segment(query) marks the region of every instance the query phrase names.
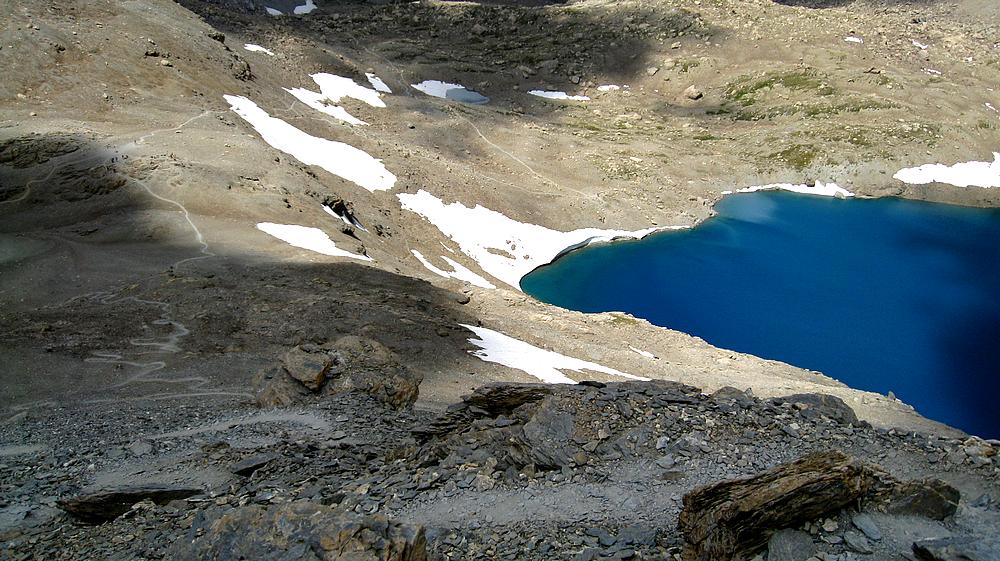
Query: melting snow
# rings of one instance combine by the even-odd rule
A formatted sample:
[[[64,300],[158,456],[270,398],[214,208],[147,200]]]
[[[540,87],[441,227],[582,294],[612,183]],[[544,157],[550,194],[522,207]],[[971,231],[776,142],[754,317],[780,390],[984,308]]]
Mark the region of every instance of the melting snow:
[[[266,12],[270,15],[274,16],[278,16],[285,15],[280,11],[276,9],[269,7],[265,7]]]
[[[1000,113],[1000,109],[999,111],[995,106],[988,102],[984,104],[988,109],[996,113]]]
[[[243,45],[245,50],[251,52],[261,52],[266,54],[270,56],[275,56],[275,53],[264,47],[259,45],[253,44],[248,44]]]
[[[621,89],[621,86],[611,84],[613,85],[602,85],[597,87],[598,91],[605,92],[616,91]]]
[[[908,184],[926,184],[934,182],[943,183],[961,187],[967,187],[972,186],[986,188],[1000,188],[1000,153],[995,152],[993,155],[994,159],[993,163],[976,161],[956,163],[950,166],[942,164],[928,164],[917,167],[900,169],[893,177]]]
[[[327,234],[320,229],[302,226],[270,223],[258,223],[257,228],[262,231],[284,241],[290,245],[330,256],[345,257],[367,261],[373,261],[370,257],[352,253],[337,247]]]
[[[590,101],[589,97],[581,95],[575,95],[571,96],[564,92],[557,91],[530,90],[527,94],[548,99],[557,100],[580,101]]]
[[[386,93],[392,93],[391,89],[379,77],[372,73],[366,73],[365,75],[369,82],[376,91]]]
[[[926,50],[929,46],[929,45],[921,43],[916,40],[911,40],[912,45],[922,50]]]
[[[421,189],[415,194],[398,194],[402,207],[423,216],[453,241],[487,273],[519,290],[521,278],[539,266],[546,264],[567,251],[593,243],[620,238],[640,238],[663,228],[651,228],[637,231],[609,230],[590,228],[561,232],[537,225],[519,222],[502,214],[479,205],[469,208],[458,202],[446,205],[440,199]]]
[[[859,37],[853,36],[849,36],[844,39],[847,42],[862,44],[864,43],[863,39]]]
[[[934,69],[928,68],[924,68],[923,71],[928,74],[932,75],[936,75],[939,76],[943,74],[939,71]]]
[[[387,190],[392,188],[396,181],[396,176],[387,170],[382,162],[363,151],[347,144],[312,136],[280,119],[272,117],[246,97],[226,95],[225,99],[231,105],[231,109],[253,126],[266,142],[275,148],[291,155],[306,165],[316,165],[336,175],[354,183],[370,191]]]
[[[585,361],[542,349],[490,329],[464,324],[459,325],[474,332],[478,338],[470,338],[469,341],[481,349],[469,353],[485,361],[499,364],[525,372],[545,383],[575,384],[576,382],[560,371],[565,370],[581,373],[585,370],[636,380],[649,380],[594,363]]]
[[[848,197],[853,197],[854,193],[840,187],[835,183],[825,183],[817,181],[814,186],[790,184],[789,183],[771,184],[747,187],[736,190],[735,193],[748,193],[760,191],[775,190],[781,190],[805,194],[843,198]],[[734,193],[734,191],[723,191],[722,195],[729,195]]]
[[[484,288],[493,289],[497,287],[479,275],[444,255],[440,258],[449,264],[452,268],[454,272],[448,272],[438,268],[433,265],[417,250],[411,250],[411,253],[430,271],[444,278],[452,278],[466,282]]]
[[[311,12],[318,7],[314,4],[314,0],[306,0],[305,4],[297,6],[293,9],[294,14],[300,15],[307,14]]]
[[[435,97],[468,103],[479,104],[487,103],[489,99],[475,91],[469,90],[462,85],[433,80],[428,80],[417,84],[411,84],[411,87],[428,95]]]
[[[629,346],[629,349],[639,354],[644,357],[655,360],[659,358],[655,356],[655,355],[647,351],[641,350],[633,346]]]
[[[386,106],[377,91],[360,85],[348,78],[324,73],[310,75],[320,88],[320,94],[304,88],[283,89],[304,103],[317,110],[353,125],[366,125],[367,123],[352,116],[343,107],[331,105],[338,102],[345,97],[357,99],[371,106],[381,108]]]

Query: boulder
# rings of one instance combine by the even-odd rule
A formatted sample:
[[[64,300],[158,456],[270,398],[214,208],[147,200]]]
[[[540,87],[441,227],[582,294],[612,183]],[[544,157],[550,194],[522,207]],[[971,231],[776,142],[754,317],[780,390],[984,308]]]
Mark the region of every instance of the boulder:
[[[397,409],[410,406],[417,398],[422,377],[409,371],[396,357],[392,351],[377,341],[357,336],[345,336],[333,343],[332,349],[338,352],[343,362],[343,367],[338,375],[332,377],[325,386],[324,393],[331,395],[349,391],[360,391],[365,392]]]
[[[871,484],[869,471],[858,461],[838,451],[812,453],[794,462],[778,466],[750,477],[726,481],[698,488],[685,495],[678,525],[685,542],[683,556],[686,560],[722,561],[741,556],[748,557],[766,545],[774,530],[797,526],[805,522],[837,513],[841,509],[865,496]]]
[[[297,346],[286,353],[282,360],[283,367],[288,375],[311,391],[318,392],[326,380],[327,375],[334,364],[335,357],[324,350],[312,345]]]
[[[687,99],[692,100],[697,100],[702,98],[704,94],[700,89],[693,85],[692,85],[684,90],[683,94]]]
[[[279,457],[277,454],[263,453],[250,456],[234,464],[230,468],[230,472],[242,476],[249,477],[256,471],[262,468],[272,461]]]
[[[551,386],[540,384],[496,383],[476,388],[472,394],[463,396],[462,401],[449,407],[445,413],[429,423],[416,427],[411,431],[419,442],[425,442],[434,438],[465,430],[475,419],[494,418],[510,415],[512,411],[523,405],[540,401],[553,393]]]
[[[177,499],[182,499],[203,493],[202,489],[195,487],[171,484],[150,483],[141,485],[114,487],[96,490],[70,498],[59,500],[57,504],[61,509],[84,522],[93,523],[100,523],[112,520],[127,512],[133,505],[145,500],[149,500],[161,505]]]
[[[214,518],[206,517],[193,523],[187,538],[176,544],[166,557],[178,561],[228,561],[251,560],[298,561],[427,561],[426,538],[422,527],[398,523],[380,515],[363,516],[348,512],[340,512],[323,505],[301,501],[266,507],[253,505],[234,508]]]

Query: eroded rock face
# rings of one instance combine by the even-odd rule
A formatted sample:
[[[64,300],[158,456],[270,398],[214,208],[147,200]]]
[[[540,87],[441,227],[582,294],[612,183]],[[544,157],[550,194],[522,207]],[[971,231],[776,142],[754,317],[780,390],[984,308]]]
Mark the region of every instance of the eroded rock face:
[[[270,507],[248,506],[233,509],[220,516],[195,521],[187,538],[173,548],[170,558],[180,561],[200,561],[208,559],[215,561],[257,560],[296,561],[427,561],[427,545],[423,528],[395,522],[384,516],[361,516],[351,513],[338,512],[329,507],[309,502],[294,502]]]
[[[285,354],[280,364],[264,370],[255,377],[255,384],[258,388],[257,403],[263,407],[286,406],[307,400],[312,395],[332,395],[352,391],[364,392],[398,409],[412,405],[418,395],[421,377],[405,368],[392,351],[377,341],[357,336],[345,336],[333,342],[322,345],[306,344],[294,347]]]
[[[922,516],[936,520],[942,520],[955,514],[960,500],[960,494],[958,490],[943,481],[935,479],[901,482],[893,485],[891,489],[883,493],[880,502],[879,508],[889,514]]]

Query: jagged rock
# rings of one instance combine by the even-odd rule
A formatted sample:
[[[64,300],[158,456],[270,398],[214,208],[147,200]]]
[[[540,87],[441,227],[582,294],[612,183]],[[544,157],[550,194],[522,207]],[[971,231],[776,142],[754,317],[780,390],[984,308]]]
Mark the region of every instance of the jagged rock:
[[[942,538],[926,539],[915,542],[912,547],[914,554],[922,561],[995,561],[1000,559],[1000,538],[993,536],[989,537],[967,536],[956,536]]]
[[[270,367],[261,371],[255,376],[254,383],[259,389],[256,396],[256,404],[261,407],[283,407],[291,405],[301,400],[310,393],[302,384],[293,380],[282,367]]]
[[[502,383],[478,387],[469,395],[463,396],[463,401],[448,408],[445,413],[430,423],[416,428],[411,431],[420,442],[425,442],[433,438],[464,430],[475,420],[481,418],[495,418],[509,414],[515,409],[527,403],[534,403],[552,394],[552,387],[540,384],[522,384]]]
[[[955,514],[961,497],[960,492],[955,488],[941,480],[932,479],[920,481],[897,482],[887,491],[882,492],[877,503],[878,508],[890,514],[903,515],[915,515],[937,520],[942,520]]]
[[[804,417],[814,419],[821,417],[826,417],[843,424],[858,425],[858,420],[854,410],[841,399],[835,396],[823,394],[797,394],[773,399],[776,404],[790,403],[795,409],[799,409]]]
[[[696,489],[684,496],[678,526],[685,540],[684,559],[721,561],[751,554],[763,547],[774,530],[800,525],[804,522],[834,513],[865,495],[871,486],[870,473],[860,462],[838,451],[812,453],[794,462],[781,465],[751,477],[726,481]]]
[[[411,405],[417,398],[422,377],[410,371],[398,360],[393,352],[377,341],[356,336],[346,336],[336,341],[332,346],[333,350],[338,351],[343,361],[343,368],[339,374],[333,377],[327,382],[324,392],[329,395],[350,391],[362,391],[398,409]]]
[[[801,530],[785,529],[774,533],[768,541],[767,546],[767,561],[804,561],[815,553],[816,548],[811,537]]]
[[[192,525],[188,539],[177,544],[167,557],[179,561],[233,561],[249,559],[293,561],[427,561],[426,538],[422,527],[398,523],[380,515],[364,516],[336,511],[329,507],[307,502],[294,502],[265,508],[258,506],[244,506],[229,511],[215,519],[205,519]]]
[[[115,519],[125,513],[135,504],[144,500],[150,500],[158,504],[165,504],[171,500],[182,499],[203,493],[200,488],[181,485],[151,483],[142,485],[116,487],[98,490],[67,499],[60,500],[57,504],[61,509],[84,522],[99,523]]]
[[[692,100],[696,100],[701,99],[704,95],[702,91],[695,86],[692,85],[684,90],[683,95],[688,99]]]
[[[294,379],[313,392],[317,392],[326,380],[327,375],[334,363],[334,358],[324,350],[314,346],[296,346],[285,354],[282,361],[285,371]]]
[[[249,476],[259,469],[265,466],[272,461],[279,457],[274,454],[264,453],[250,456],[234,464],[230,468],[230,472],[242,476]]]
[[[741,406],[746,407],[752,405],[754,401],[753,398],[744,391],[738,389],[730,386],[726,386],[721,388],[712,394],[712,399],[717,402],[722,403],[730,403],[734,402]]]
[[[572,439],[574,428],[574,419],[572,414],[556,410],[555,405],[549,400],[545,400],[532,417],[523,427],[522,433],[524,437],[520,447],[523,457],[513,454],[522,466],[531,463],[541,467],[559,467],[569,465],[573,461],[573,455],[577,449],[568,444]]]

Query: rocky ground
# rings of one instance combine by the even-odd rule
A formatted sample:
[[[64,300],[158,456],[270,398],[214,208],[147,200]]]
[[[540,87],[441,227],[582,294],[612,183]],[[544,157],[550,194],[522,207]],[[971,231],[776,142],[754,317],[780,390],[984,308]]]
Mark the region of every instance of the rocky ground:
[[[518,220],[555,229],[690,226],[708,217],[723,191],[757,183],[835,181],[859,193],[997,206],[1000,190],[903,184],[890,178],[901,166],[986,159],[999,148],[1000,13],[992,1],[746,0],[546,3],[324,2],[307,16],[269,17],[255,0],[0,2],[0,377],[0,559],[197,558],[234,539],[225,529],[258,524],[260,541],[243,543],[254,556],[274,545],[273,520],[313,520],[296,527],[293,546],[346,526],[378,537],[376,550],[414,556],[423,535],[431,559],[670,558],[684,549],[678,519],[684,494],[699,486],[753,474],[816,451],[838,449],[901,480],[942,479],[961,493],[956,511],[936,520],[881,511],[873,499],[796,522],[771,545],[770,559],[896,559],[921,538],[995,535],[998,501],[996,446],[926,419],[892,397],[853,390],[822,374],[713,347],[699,339],[617,313],[579,314],[539,303],[493,277],[493,290],[433,275],[410,252],[435,257],[456,246],[433,225],[401,207],[395,194],[425,189],[449,202],[484,205]],[[502,410],[460,403],[461,396],[492,382],[535,382],[528,374],[470,356],[472,333],[460,325],[482,325],[541,347],[645,377],[691,385],[580,385]],[[241,94],[308,133],[349,143],[380,158],[398,179],[392,190],[371,192],[269,146],[222,98]],[[365,84],[364,72],[378,73],[394,91],[381,110],[347,99],[343,105],[369,126],[351,127],[297,102],[281,88],[311,87],[314,72],[341,74]],[[254,228],[259,221],[320,227],[339,247],[374,259],[369,264],[292,247]],[[429,78],[460,82],[492,98],[486,106],[463,105],[425,96],[407,86]],[[820,416],[770,398],[802,393],[836,395],[853,413],[835,405]],[[67,514],[65,500],[102,490],[122,493],[95,503],[101,523]],[[553,102],[524,95],[540,86],[590,96],[588,103]],[[320,205],[340,201],[367,228],[347,227]],[[343,539],[307,550],[331,552],[356,542],[346,530]],[[613,382],[614,376],[568,372],[574,379]],[[276,56],[243,50],[243,43],[263,44]],[[474,261],[456,252],[454,259],[484,276]],[[310,558],[293,547],[288,559]]]

